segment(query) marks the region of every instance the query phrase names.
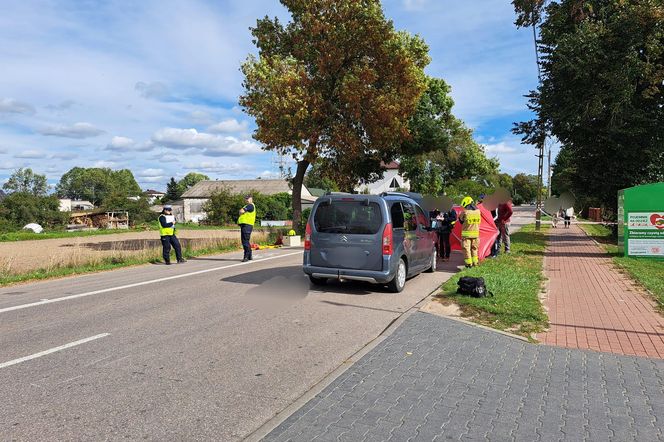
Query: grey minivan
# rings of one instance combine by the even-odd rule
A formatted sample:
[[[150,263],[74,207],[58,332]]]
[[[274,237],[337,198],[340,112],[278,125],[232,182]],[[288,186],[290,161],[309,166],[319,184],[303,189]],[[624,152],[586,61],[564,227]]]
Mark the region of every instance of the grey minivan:
[[[386,285],[394,292],[402,292],[407,279],[424,271],[434,272],[436,268],[436,234],[430,226],[429,218],[411,194],[397,193],[384,193],[380,195],[330,194],[320,197],[315,203],[306,227],[303,271],[309,276],[312,283],[318,285],[324,284],[330,279],[363,281]]]

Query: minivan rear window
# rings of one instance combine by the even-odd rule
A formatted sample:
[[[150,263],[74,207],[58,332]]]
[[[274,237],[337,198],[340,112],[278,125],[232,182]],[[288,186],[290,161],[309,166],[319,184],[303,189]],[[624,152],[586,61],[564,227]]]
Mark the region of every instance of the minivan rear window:
[[[323,204],[319,205],[314,216],[314,222],[316,230],[321,233],[366,234],[375,234],[379,232],[383,222],[380,206],[376,203],[369,203],[368,205],[363,201],[333,201],[329,204]]]

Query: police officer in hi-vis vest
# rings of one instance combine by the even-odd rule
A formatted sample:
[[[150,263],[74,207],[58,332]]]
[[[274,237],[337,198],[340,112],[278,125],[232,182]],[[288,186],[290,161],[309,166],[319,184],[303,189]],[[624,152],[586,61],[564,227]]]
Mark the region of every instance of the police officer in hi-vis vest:
[[[170,265],[171,263],[170,259],[171,245],[175,251],[177,262],[182,263],[187,261],[182,257],[181,246],[179,241],[175,234],[175,218],[172,214],[172,207],[169,205],[165,205],[159,218],[159,227],[161,240],[163,251],[163,258],[166,265]]]
[[[246,262],[252,260],[252,251],[250,239],[253,228],[256,218],[256,208],[253,203],[253,199],[251,195],[247,195],[245,198],[246,205],[239,211],[238,225],[239,224],[241,231],[241,239],[244,252],[244,257],[242,262]]]
[[[461,205],[463,210],[459,216],[459,221],[462,225],[462,240],[465,257],[464,258],[465,266],[470,267],[479,265],[479,244],[480,238],[481,212],[474,203],[472,197],[467,197],[462,200]]]

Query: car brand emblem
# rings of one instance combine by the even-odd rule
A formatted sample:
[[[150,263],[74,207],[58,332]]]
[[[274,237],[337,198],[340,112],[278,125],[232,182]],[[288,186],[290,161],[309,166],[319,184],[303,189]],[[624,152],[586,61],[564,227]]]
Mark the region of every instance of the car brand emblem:
[[[347,244],[348,240],[348,237],[346,235],[342,235],[340,238],[340,239],[342,242],[346,242]]]

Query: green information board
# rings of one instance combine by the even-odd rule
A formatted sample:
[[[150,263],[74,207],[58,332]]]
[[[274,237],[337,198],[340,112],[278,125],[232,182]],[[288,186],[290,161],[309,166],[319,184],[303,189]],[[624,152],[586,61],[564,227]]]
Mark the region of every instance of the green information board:
[[[619,246],[622,254],[626,256],[641,257],[651,257],[664,259],[664,183],[654,183],[621,190],[618,195],[618,220]]]

